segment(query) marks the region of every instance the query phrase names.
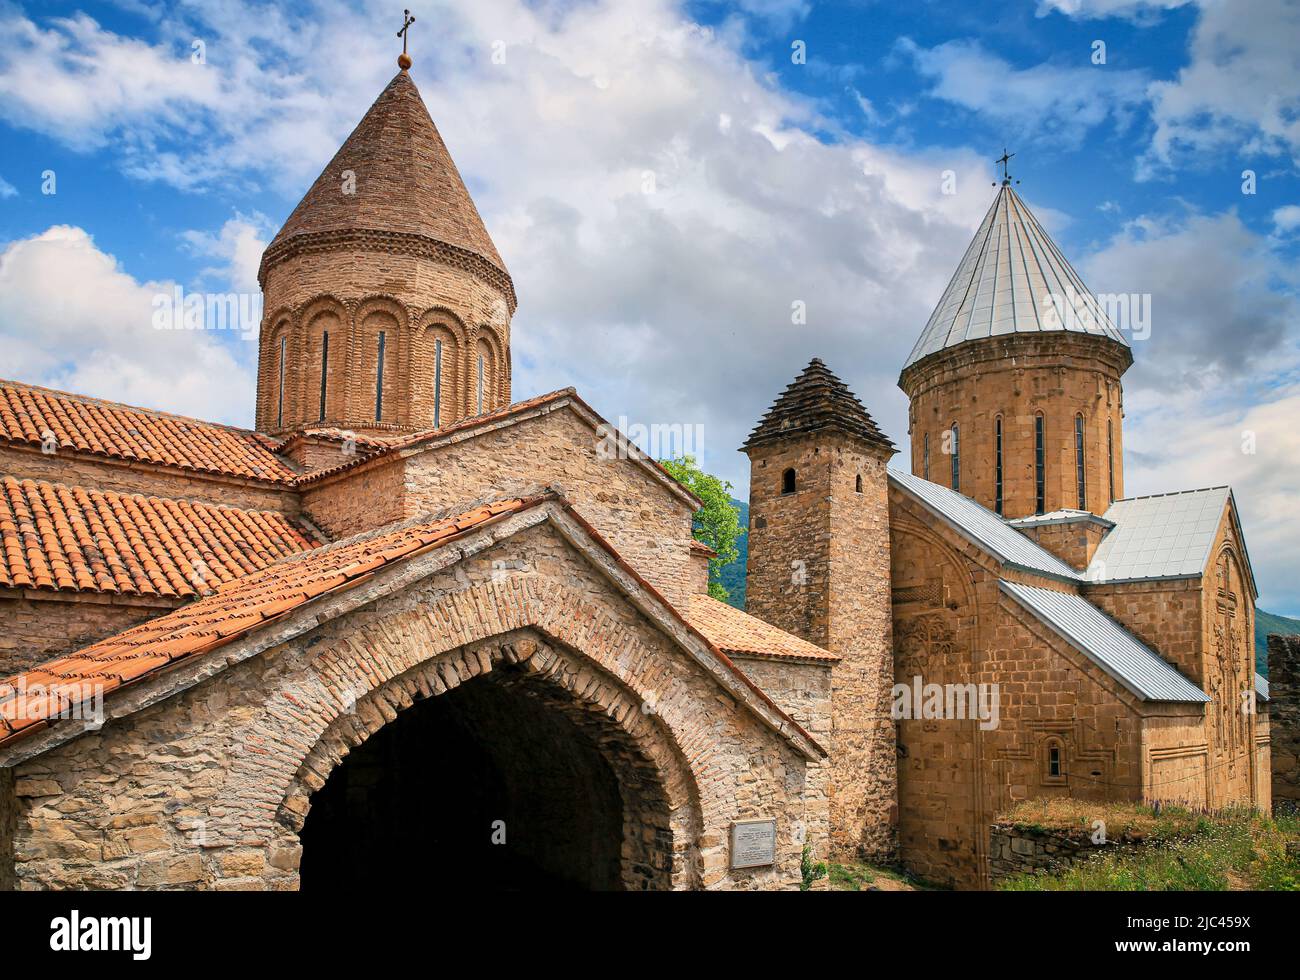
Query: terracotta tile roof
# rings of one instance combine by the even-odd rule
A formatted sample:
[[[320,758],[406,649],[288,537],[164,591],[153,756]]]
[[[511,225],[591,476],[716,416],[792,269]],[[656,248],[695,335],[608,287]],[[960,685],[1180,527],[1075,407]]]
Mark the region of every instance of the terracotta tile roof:
[[[690,551],[711,557],[716,557],[718,553],[713,549],[702,542],[694,539],[690,542]]]
[[[435,548],[499,518],[534,506],[544,498],[499,501],[451,518],[418,523],[381,534],[319,548],[273,564],[220,587],[217,591],[177,610],[0,682],[0,745],[37,730],[55,716],[84,701],[94,691],[105,694],[192,656],[198,656],[285,616],[311,600],[356,586],[385,566]],[[48,697],[16,697],[14,692],[40,687]]]
[[[285,483],[295,478],[295,471],[274,453],[275,442],[255,432],[0,379],[0,439],[41,447],[46,433],[52,433],[59,449],[261,481]]]
[[[82,591],[179,598],[196,596],[280,559],[316,547],[316,542],[284,515],[276,512],[247,510],[134,494],[121,494],[53,483],[0,477],[0,587]]]
[[[840,659],[835,655],[703,593],[690,595],[688,618],[691,624],[712,643],[726,653],[734,653],[818,661],[833,663]]]

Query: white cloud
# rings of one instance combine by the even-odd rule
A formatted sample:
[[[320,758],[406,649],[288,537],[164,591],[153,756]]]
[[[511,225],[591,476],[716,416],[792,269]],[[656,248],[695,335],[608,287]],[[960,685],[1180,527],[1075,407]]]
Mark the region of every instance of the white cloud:
[[[1236,385],[1245,374],[1296,362],[1294,344],[1300,333],[1299,278],[1268,237],[1253,233],[1233,211],[1211,216],[1190,211],[1174,218],[1142,217],[1126,223],[1104,248],[1078,264],[1086,284],[1097,293],[1148,294],[1151,298],[1150,338],[1134,342],[1136,364],[1130,376],[1128,390],[1163,398],[1172,390],[1214,391],[1218,386]]]
[[[1286,234],[1300,229],[1300,205],[1286,205],[1274,210],[1272,217],[1275,231],[1279,234]]]
[[[1174,80],[1152,83],[1153,117],[1156,125],[1151,152],[1153,164],[1174,164],[1188,154],[1212,149],[1230,151],[1245,162],[1254,154],[1289,154],[1293,160],[1300,160],[1300,49],[1300,4],[1292,0],[1253,0],[1245,10],[1240,4],[1202,1],[1200,16],[1191,38],[1189,63]]]
[[[0,254],[0,339],[5,351],[5,375],[19,380],[220,421],[247,421],[251,413],[254,353],[223,344],[211,333],[153,329],[154,297],[173,294],[173,282],[140,282],[124,271],[113,257],[98,249],[89,234],[79,227],[55,226],[40,234],[8,243]]]
[[[1133,19],[1148,19],[1162,12],[1190,5],[1196,0],[1039,0],[1036,14],[1041,17],[1056,12],[1075,18],[1094,19],[1112,17],[1123,17]]]
[[[182,233],[182,239],[188,249],[195,255],[218,260],[218,264],[203,269],[201,274],[206,280],[215,277],[234,291],[256,293],[260,288],[256,278],[262,254],[274,232],[266,216],[256,213],[249,216],[238,214],[225,222],[220,230],[214,233],[192,230]]]
[[[18,190],[0,175],[0,199],[6,199],[18,196]]]
[[[1091,129],[1111,119],[1121,128],[1127,127],[1144,103],[1147,80],[1143,71],[1091,65],[1086,50],[1077,63],[1042,63],[1021,70],[975,41],[951,41],[926,49],[909,39],[902,39],[897,47],[912,58],[919,73],[933,82],[929,96],[981,113],[984,118],[1015,124],[1021,137],[1048,138],[1076,147]]]

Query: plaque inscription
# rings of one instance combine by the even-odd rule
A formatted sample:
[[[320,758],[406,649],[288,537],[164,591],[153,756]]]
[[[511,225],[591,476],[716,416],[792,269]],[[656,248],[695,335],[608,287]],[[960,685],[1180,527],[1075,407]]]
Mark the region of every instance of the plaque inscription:
[[[732,869],[758,867],[774,865],[776,857],[776,820],[772,818],[762,818],[733,821],[731,829],[730,865]]]

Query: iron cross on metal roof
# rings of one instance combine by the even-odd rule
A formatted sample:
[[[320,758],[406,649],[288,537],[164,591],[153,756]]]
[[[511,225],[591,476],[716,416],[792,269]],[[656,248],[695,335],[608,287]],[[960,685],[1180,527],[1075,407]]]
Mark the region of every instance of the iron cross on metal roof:
[[[1002,183],[1005,185],[1010,183],[1009,166],[1008,168],[1009,160],[1016,155],[1008,153],[1004,146],[1004,155],[995,162],[1003,167]]]
[[[416,18],[412,16],[409,9],[404,9],[404,24],[401,30],[397,31],[397,36],[403,40],[403,51],[398,60],[399,66],[404,70],[410,69],[412,63],[407,49],[409,28],[414,23]]]

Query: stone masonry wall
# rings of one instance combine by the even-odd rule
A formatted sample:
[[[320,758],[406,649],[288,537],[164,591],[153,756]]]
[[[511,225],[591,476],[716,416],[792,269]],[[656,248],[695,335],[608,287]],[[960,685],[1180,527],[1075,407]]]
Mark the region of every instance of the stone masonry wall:
[[[71,652],[140,623],[163,614],[180,603],[144,600],[138,601],[93,593],[62,593],[0,589],[0,677],[7,677],[58,656]]]
[[[1274,807],[1285,806],[1300,807],[1300,636],[1286,636],[1274,634],[1267,637],[1270,698],[1268,716],[1271,732],[1271,770],[1272,798]]]
[[[237,479],[187,473],[151,465],[131,464],[64,451],[46,456],[39,451],[11,446],[0,446],[0,472],[18,479],[33,479],[123,493],[141,493],[168,498],[193,500],[245,509],[274,510],[294,517],[298,512],[298,496],[296,492]]]
[[[354,475],[305,490],[303,507],[313,520],[334,534],[348,534],[391,521],[398,504],[404,517],[435,511],[482,497],[534,493],[547,484],[560,487],[577,509],[624,558],[677,608],[685,610],[691,592],[690,551],[692,509],[631,459],[602,458],[596,432],[571,411],[563,408],[457,442],[437,447],[407,459],[404,464],[360,469]]]
[[[1108,843],[1104,848],[1093,843],[1086,831],[1042,831],[1006,824],[994,824],[990,833],[990,869],[993,882],[1023,874],[1059,871],[1089,859],[1102,851],[1126,846],[1130,843],[1124,839]]]
[[[995,509],[995,425],[1000,416],[1003,423],[1003,515],[1009,519],[1035,514],[1035,416],[1041,412],[1045,421],[1045,512],[1079,507],[1076,476],[1075,417],[1082,414],[1085,424],[1086,509],[1101,515],[1110,504],[1110,462],[1113,458],[1114,499],[1123,497],[1122,431],[1123,409],[1120,377],[1127,364],[1119,344],[1099,338],[1060,332],[1043,335],[1010,335],[978,343],[968,343],[923,360],[906,371],[900,383],[910,400],[909,424],[913,473],[951,487],[951,456],[945,453],[944,433],[958,423],[961,491],[990,509]],[[929,474],[924,473],[926,436],[929,442]],[[1108,430],[1113,443],[1108,454]]]
[[[484,533],[495,542],[459,562],[449,549],[430,552],[302,614],[307,632],[294,636],[294,619],[267,636],[240,661],[241,640],[218,655],[231,665],[186,689],[16,765],[15,846],[17,884],[21,889],[73,888],[293,889],[302,852],[297,834],[310,808],[310,799],[345,753],[409,704],[511,663],[537,677],[634,748],[636,765],[653,767],[671,829],[671,883],[678,888],[797,888],[802,839],[825,840],[827,820],[821,771],[735,700],[697,663],[616,592],[608,579],[545,524],[511,532],[504,524]],[[730,871],[727,835],[732,819],[774,815],[778,824],[778,862],[771,868]],[[617,773],[632,762],[630,756],[609,758]],[[349,609],[331,620],[329,608]]]
[[[922,718],[900,722],[900,835],[903,863],[926,878],[963,887],[985,887],[992,850],[987,831],[995,814],[1024,799],[1059,796],[1091,800],[1140,801],[1144,783],[1144,727],[1149,709],[1092,661],[999,590],[999,577],[1068,591],[1070,586],[1004,569],[959,534],[935,520],[900,489],[891,491],[891,514],[896,683],[983,684],[992,697],[996,683],[997,722],[986,728],[967,717]],[[1186,730],[1200,730],[1202,711],[1196,704],[1181,710],[1162,708]],[[1062,772],[1053,776],[1048,765],[1050,749],[1057,748]]]
[[[891,859],[896,852],[897,788],[894,751],[895,731],[889,713],[892,661],[889,601],[889,544],[886,464],[889,453],[832,433],[800,437],[752,448],[747,612],[841,656],[833,671],[833,727],[831,813],[834,844],[841,852],[877,859]],[[794,492],[784,492],[784,473],[795,470]]]

